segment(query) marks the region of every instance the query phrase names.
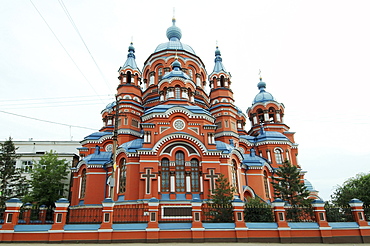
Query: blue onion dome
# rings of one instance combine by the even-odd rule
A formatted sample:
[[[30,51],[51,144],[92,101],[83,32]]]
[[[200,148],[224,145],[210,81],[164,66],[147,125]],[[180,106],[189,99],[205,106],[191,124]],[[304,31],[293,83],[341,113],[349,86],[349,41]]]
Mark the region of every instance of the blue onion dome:
[[[173,25],[172,26],[168,28],[166,33],[167,37],[170,41],[176,41],[180,40],[182,36],[181,29],[179,28],[175,25],[176,21],[176,20],[174,17],[172,20]]]
[[[132,42],[131,41],[129,48],[128,47],[128,52],[132,52],[135,53],[135,49]]]
[[[170,65],[172,65],[172,69],[175,70],[180,70],[181,68],[181,64],[176,57],[175,61]]]
[[[215,56],[218,57],[216,56],[221,56],[221,53],[218,46],[216,46]]]
[[[257,86],[260,91],[256,96],[254,99],[253,104],[260,102],[275,101],[275,100],[271,93],[270,93],[265,90],[266,88],[266,83],[262,81],[262,78],[260,78],[260,82],[257,85]]]

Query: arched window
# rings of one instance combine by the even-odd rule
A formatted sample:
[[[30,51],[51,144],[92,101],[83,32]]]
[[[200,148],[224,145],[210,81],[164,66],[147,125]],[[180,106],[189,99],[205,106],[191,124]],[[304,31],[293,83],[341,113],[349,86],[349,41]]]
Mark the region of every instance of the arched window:
[[[175,181],[176,187],[176,192],[185,192],[185,164],[184,153],[181,151],[177,151],[175,157],[175,167],[176,183]]]
[[[167,158],[163,158],[161,162],[161,191],[164,192],[169,192],[170,190],[170,176],[169,165],[169,161]]]
[[[272,107],[270,107],[268,111],[269,117],[269,119],[270,123],[274,123],[276,122],[275,117],[275,109]]]
[[[126,75],[126,77],[127,83],[131,83],[132,76],[130,71],[128,71]]]
[[[259,120],[259,123],[263,123],[264,121],[264,114],[262,109],[258,109],[257,112],[257,116]]]
[[[275,155],[275,159],[277,164],[281,164],[283,163],[282,150],[277,148],[274,150]]]
[[[268,172],[264,171],[264,176],[263,174],[264,182],[264,186],[267,199],[268,198],[270,198],[270,195],[268,183],[268,178],[267,173]]]
[[[191,191],[194,192],[198,192],[200,191],[199,176],[199,161],[196,159],[192,159],[191,162]]]
[[[80,198],[84,198],[85,197],[86,185],[86,169],[84,169],[83,171],[82,169],[81,178],[80,193]]]
[[[176,99],[180,99],[181,97],[181,92],[180,87],[176,86],[178,87],[175,87],[175,97]]]
[[[225,79],[223,75],[222,75],[220,79],[220,86],[223,87],[225,86]]]
[[[237,164],[235,160],[232,160],[231,178],[231,186],[234,188],[237,193],[238,191],[237,174]]]
[[[125,159],[122,159],[120,167],[119,180],[119,193],[124,193],[126,190],[126,172],[127,168],[126,161]]]

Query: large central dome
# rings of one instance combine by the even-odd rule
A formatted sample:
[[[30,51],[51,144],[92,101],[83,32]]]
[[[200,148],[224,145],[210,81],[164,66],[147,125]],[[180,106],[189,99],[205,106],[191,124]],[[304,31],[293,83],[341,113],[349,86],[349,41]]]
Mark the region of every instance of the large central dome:
[[[181,43],[180,40],[182,36],[181,29],[179,28],[175,25],[176,21],[175,18],[172,19],[173,25],[167,29],[166,33],[167,37],[169,40],[169,42],[163,43],[157,46],[157,47],[154,52],[154,53],[165,50],[182,50],[186,51],[195,55],[195,52],[189,45]]]

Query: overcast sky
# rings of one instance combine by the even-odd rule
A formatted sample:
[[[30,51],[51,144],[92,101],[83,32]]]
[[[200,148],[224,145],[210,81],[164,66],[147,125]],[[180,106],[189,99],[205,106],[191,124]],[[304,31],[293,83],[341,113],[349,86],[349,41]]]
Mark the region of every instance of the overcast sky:
[[[239,1],[171,1],[35,0],[2,0],[0,12],[0,137],[3,141],[10,136],[15,140],[79,140],[102,127],[100,112],[113,98],[118,81],[117,69],[125,63],[129,44],[133,39],[137,64],[141,69],[144,62],[160,43],[167,42],[166,29],[170,26],[174,8],[178,26],[182,31],[182,42],[191,46],[206,65],[208,73],[212,72],[216,42],[219,46],[225,67],[232,76],[232,87],[237,106],[245,112],[258,92],[259,69],[267,86],[267,91],[285,105],[285,123],[296,133],[295,138],[299,146],[299,163],[307,172],[306,176],[325,200],[329,199],[334,187],[360,172],[369,172],[370,158],[369,74],[370,56],[369,12],[370,0],[303,1],[299,0]],[[16,115],[25,116],[63,124],[67,126],[38,121]],[[72,127],[67,125],[86,127],[91,129]],[[72,20],[79,33],[75,29],[70,20]]]

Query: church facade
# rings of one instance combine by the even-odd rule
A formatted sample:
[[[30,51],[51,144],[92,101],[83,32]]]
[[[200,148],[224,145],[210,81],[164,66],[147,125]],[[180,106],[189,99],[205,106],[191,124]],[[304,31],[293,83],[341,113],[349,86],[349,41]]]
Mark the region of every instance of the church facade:
[[[258,87],[259,91],[245,114],[235,105],[232,89],[236,89],[230,74],[224,67],[220,50],[216,46],[214,67],[211,74],[207,74],[204,64],[191,47],[181,42],[182,33],[174,18],[166,33],[168,41],[159,45],[147,59],[142,70],[138,68],[135,59],[135,50],[131,42],[125,64],[118,69],[118,83],[116,99],[102,111],[103,126],[100,130],[85,137],[79,150],[82,160],[72,168],[73,176],[70,200],[72,206],[99,204],[107,197],[111,197],[116,204],[136,203],[155,198],[167,204],[187,203],[195,199],[203,200],[208,199],[215,189],[216,179],[222,174],[235,190],[234,198],[244,201],[252,197],[257,197],[267,202],[272,202],[274,191],[270,183],[275,170],[286,160],[300,168],[297,161],[298,147],[294,140],[294,134],[284,122],[284,105],[276,101],[272,94],[266,91],[266,84],[261,78]],[[312,198],[318,198],[317,193],[305,178],[302,170],[302,180],[310,190]],[[210,87],[210,92],[206,93],[206,86]],[[250,128],[245,130],[247,124]]]

